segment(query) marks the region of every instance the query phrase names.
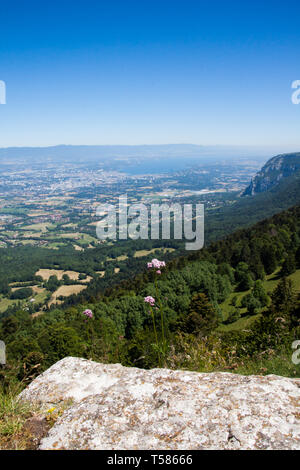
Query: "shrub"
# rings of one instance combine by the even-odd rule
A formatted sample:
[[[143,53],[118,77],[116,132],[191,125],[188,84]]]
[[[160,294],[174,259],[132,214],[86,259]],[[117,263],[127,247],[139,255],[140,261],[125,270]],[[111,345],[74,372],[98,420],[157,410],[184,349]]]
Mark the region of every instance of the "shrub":
[[[11,293],[10,298],[15,300],[16,299],[25,299],[31,296],[32,296],[33,292],[31,288],[25,287],[23,288],[18,289]]]

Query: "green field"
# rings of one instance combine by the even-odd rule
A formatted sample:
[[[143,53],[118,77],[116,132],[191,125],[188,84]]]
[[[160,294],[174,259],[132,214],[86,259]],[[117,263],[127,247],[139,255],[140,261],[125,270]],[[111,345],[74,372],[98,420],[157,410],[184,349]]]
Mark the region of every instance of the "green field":
[[[15,300],[7,298],[2,295],[0,295],[0,313],[4,312],[7,308],[18,304],[23,307],[27,304],[29,303],[29,299]],[[41,288],[39,292],[33,292],[32,297],[30,297],[35,299],[35,301],[33,305],[40,303],[44,303],[49,292],[45,289]],[[27,287],[31,287],[33,286],[29,286]]]
[[[49,229],[53,229],[57,226],[54,224],[49,223],[45,222],[47,223],[40,223],[24,226],[23,225],[22,229],[27,230],[31,230],[45,233]]]
[[[237,297],[236,308],[237,306],[240,310],[241,315],[245,314],[247,309],[240,307],[241,303],[241,299],[251,291],[249,289],[248,291],[238,292],[232,292],[229,296],[220,306],[223,315],[223,319],[226,320],[231,312],[235,307],[231,304],[233,297]],[[250,316],[248,315],[241,318],[235,322],[227,325],[223,324],[219,326],[218,331],[223,331],[240,330],[249,327],[249,325],[258,319],[261,314]],[[266,278],[263,282],[263,286],[268,294],[271,294],[277,285],[279,281],[278,275],[279,269],[270,275],[266,276]],[[296,292],[300,292],[300,268],[294,273],[287,277],[293,281],[293,287]]]
[[[17,301],[16,300],[12,300],[8,299],[2,295],[0,297],[0,313],[4,312],[7,308],[15,304],[16,304]],[[19,302],[21,302],[20,300]]]
[[[129,258],[128,257],[127,255],[121,255],[115,258],[116,259],[108,257],[105,259],[108,261],[124,261]]]
[[[78,245],[85,244],[83,245],[90,243],[94,241],[97,241],[97,239],[88,234],[81,232],[66,232],[56,231],[49,234],[48,233],[44,239],[47,240],[58,239],[60,238],[65,240],[69,240],[74,242]]]
[[[134,253],[134,256],[135,258],[148,256],[148,255],[156,252],[162,254],[175,251],[175,249],[173,248],[164,248],[162,249],[158,248],[154,248],[150,250],[139,250]]]
[[[45,248],[52,249],[59,249],[61,247],[66,246],[66,243],[60,242],[50,242],[49,244],[45,246]]]

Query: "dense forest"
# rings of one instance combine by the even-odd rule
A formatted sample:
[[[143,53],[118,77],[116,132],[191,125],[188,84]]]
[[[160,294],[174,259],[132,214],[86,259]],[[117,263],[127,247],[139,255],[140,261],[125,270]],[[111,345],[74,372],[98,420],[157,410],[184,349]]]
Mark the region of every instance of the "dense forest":
[[[300,206],[296,206],[246,229],[242,229],[202,250],[160,262],[155,258],[152,263],[149,255],[148,265],[144,258],[138,262],[143,264],[143,272],[119,280],[118,284],[104,285],[99,290],[96,279],[86,291],[80,302],[69,299],[69,303],[32,318],[27,310],[20,309],[2,318],[0,324],[0,336],[7,345],[8,365],[1,371],[0,380],[4,388],[16,380],[25,384],[52,364],[68,355],[87,357],[102,362],[119,362],[124,365],[148,368],[159,366],[174,368],[184,368],[201,371],[230,370],[242,373],[277,373],[281,375],[299,376],[299,366],[292,363],[292,342],[300,337],[300,308],[299,285],[300,251]],[[268,290],[270,276],[272,276],[273,290]],[[13,258],[12,262],[16,264],[21,261]],[[242,325],[238,328],[230,328],[234,325]],[[7,257],[13,256],[8,250]]]

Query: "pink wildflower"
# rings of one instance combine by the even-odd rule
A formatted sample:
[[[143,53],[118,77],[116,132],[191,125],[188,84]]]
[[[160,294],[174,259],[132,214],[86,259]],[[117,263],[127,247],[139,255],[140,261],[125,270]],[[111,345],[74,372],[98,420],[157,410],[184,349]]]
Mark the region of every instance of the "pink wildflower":
[[[153,267],[152,263],[150,262],[147,263],[147,268],[149,269]]]
[[[160,261],[157,259],[152,259],[152,262],[151,262],[154,268],[160,268]]]
[[[93,314],[91,310],[89,309],[87,309],[82,313],[89,318],[93,318]]]
[[[157,269],[156,274],[160,274],[159,275],[162,273],[160,272],[162,271],[158,270]]]
[[[155,299],[153,297],[149,296],[148,296],[144,298],[144,302],[147,303],[148,303],[152,306],[154,306],[155,302]]]
[[[157,259],[153,259],[152,262],[153,267],[157,269],[162,268],[160,267],[165,267],[166,264],[165,261],[161,261]]]

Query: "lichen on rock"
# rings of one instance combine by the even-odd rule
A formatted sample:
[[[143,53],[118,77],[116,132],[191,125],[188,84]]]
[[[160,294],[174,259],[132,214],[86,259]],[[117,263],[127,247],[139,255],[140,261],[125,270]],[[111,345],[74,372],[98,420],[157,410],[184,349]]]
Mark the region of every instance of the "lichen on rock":
[[[40,443],[40,449],[175,449],[300,449],[300,380],[276,376],[245,376],[229,373],[201,373],[177,370],[159,369],[146,370],[135,368],[124,367],[119,364],[101,364],[83,359],[68,357],[58,362],[31,383],[20,395],[20,399],[46,407],[70,400],[71,404],[58,419],[47,435]]]

